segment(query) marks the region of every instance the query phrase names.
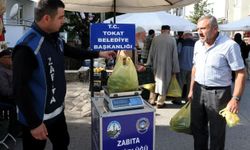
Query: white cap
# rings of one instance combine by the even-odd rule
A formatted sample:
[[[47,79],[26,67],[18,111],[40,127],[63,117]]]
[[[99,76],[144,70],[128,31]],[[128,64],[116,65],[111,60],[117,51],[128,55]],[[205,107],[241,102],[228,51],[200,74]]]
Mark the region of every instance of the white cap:
[[[192,36],[192,32],[190,31],[186,31],[182,34],[184,35],[187,34],[191,34]]]
[[[140,26],[137,26],[136,29],[136,33],[145,32],[147,31],[142,27]]]

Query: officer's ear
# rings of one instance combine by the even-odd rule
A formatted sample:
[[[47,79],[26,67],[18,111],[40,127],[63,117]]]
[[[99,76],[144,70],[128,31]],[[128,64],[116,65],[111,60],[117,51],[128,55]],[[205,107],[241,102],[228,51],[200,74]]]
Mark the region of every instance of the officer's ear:
[[[43,16],[42,19],[44,23],[48,23],[51,19],[50,15],[47,15],[47,14]]]

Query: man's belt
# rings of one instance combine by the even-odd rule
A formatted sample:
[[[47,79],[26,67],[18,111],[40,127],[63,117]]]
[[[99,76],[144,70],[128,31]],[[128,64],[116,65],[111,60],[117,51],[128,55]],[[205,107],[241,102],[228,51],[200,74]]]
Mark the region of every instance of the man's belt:
[[[231,87],[229,86],[208,86],[200,84],[197,82],[195,82],[197,85],[207,90],[212,90],[221,89],[225,89]]]

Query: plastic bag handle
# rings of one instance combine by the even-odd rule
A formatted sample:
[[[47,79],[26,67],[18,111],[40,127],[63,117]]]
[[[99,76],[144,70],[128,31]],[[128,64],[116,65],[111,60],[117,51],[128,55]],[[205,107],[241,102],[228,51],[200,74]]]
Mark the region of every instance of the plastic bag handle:
[[[127,64],[127,60],[125,56],[123,59],[123,65],[126,65]]]
[[[186,109],[188,108],[191,103],[190,102],[189,100],[184,106]]]
[[[225,108],[219,111],[220,116],[221,114],[224,118],[226,115],[226,108]]]

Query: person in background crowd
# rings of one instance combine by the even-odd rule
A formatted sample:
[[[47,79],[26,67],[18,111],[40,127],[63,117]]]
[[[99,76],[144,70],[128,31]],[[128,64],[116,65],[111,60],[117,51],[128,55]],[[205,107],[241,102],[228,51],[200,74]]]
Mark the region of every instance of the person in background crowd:
[[[8,48],[0,52],[0,103],[7,104],[0,108],[0,113],[1,112],[3,111],[1,109],[8,109],[10,113],[9,114],[9,127],[8,132],[14,136],[18,136],[19,132],[19,126],[17,122],[17,114],[16,107],[13,94],[13,86],[12,77],[13,79],[12,70],[12,58],[11,60],[12,54],[12,50]]]
[[[141,55],[142,63],[146,63],[147,61],[148,56],[152,41],[155,35],[155,31],[152,29],[151,28],[148,32],[148,36],[147,36],[145,41],[144,44]]]
[[[177,44],[177,47],[178,53],[182,47],[183,37],[184,32],[182,31],[178,31],[177,34],[176,40]]]
[[[247,43],[247,48],[249,52],[248,54],[248,58],[246,59],[245,60],[246,64],[244,65],[246,65],[247,75],[247,79],[250,80],[250,54],[249,56],[250,50],[250,38],[248,38]]]
[[[110,58],[116,55],[114,52],[108,51],[95,52],[91,51],[86,51],[69,46],[59,37],[58,31],[64,23],[64,3],[60,0],[40,0],[35,9],[35,20],[31,27],[20,39],[14,49],[13,56],[13,73],[14,93],[17,105],[19,109],[19,121],[24,125],[23,132],[23,150],[43,150],[45,147],[47,138],[51,141],[54,150],[68,150],[69,138],[64,112],[64,101],[66,90],[66,84],[64,72],[64,56],[72,57],[77,59],[81,59],[101,57]]]
[[[12,53],[10,49],[7,49],[0,52],[0,85],[0,100],[4,100],[4,99],[8,101],[10,100],[11,102],[13,99],[13,94],[12,77],[12,64],[11,55]]]
[[[133,56],[133,51],[126,50],[122,50],[118,51],[118,55],[125,56],[126,56],[130,57],[133,61],[135,65],[138,65],[139,63],[138,59],[139,60],[140,60],[141,50],[143,48],[144,40],[145,42],[146,33],[145,29],[142,27],[138,26],[137,28],[136,26],[135,41],[135,47],[134,52],[135,52]]]
[[[178,54],[179,54],[182,48],[182,44],[184,39],[183,40],[183,36],[184,32],[182,31],[178,31],[177,34],[176,38],[177,48]],[[172,103],[178,105],[182,105],[182,100],[183,96],[185,93],[183,92],[183,88],[187,89],[186,88],[186,86],[183,86],[182,91],[182,97],[172,97],[173,100],[171,100]],[[177,74],[177,78],[179,81],[180,76],[179,78],[180,74]],[[180,87],[182,87],[181,84]],[[179,60],[179,55],[178,58]],[[179,83],[180,85],[180,80]]]
[[[137,49],[138,50],[142,50],[143,48],[144,43],[146,36],[146,32],[144,28],[140,26],[137,26],[136,29],[136,36],[135,34],[136,39],[135,46]]]
[[[193,54],[195,41],[193,39],[192,33],[190,32],[184,32],[183,37],[183,41],[182,39],[180,51],[178,51],[179,60],[180,72],[178,75],[178,79],[181,89],[182,89],[183,97],[187,102],[187,95],[189,91],[190,84],[191,78],[191,74],[193,59]],[[174,104],[176,100],[174,100],[173,102]],[[184,88],[184,84],[185,86],[187,88]]]
[[[118,51],[117,56],[125,56],[130,57],[133,61],[133,62],[135,65],[137,71],[140,72],[141,72],[145,70],[142,65],[141,65],[139,61],[140,60],[141,50],[142,46],[143,48],[143,41],[145,41],[146,33],[144,28],[139,26],[137,27],[136,28],[136,33],[135,38],[136,36],[135,49],[133,51],[129,50],[122,50]]]
[[[195,43],[194,52],[192,74],[192,78],[188,97],[191,102],[191,128],[194,141],[194,150],[224,150],[225,143],[226,123],[225,119],[219,114],[220,110],[226,107],[231,113],[239,113],[239,106],[240,98],[244,90],[245,82],[245,70],[243,60],[241,56],[239,45],[234,41],[218,32],[218,26],[216,17],[209,15],[200,18],[198,21],[197,27],[200,38],[200,40]],[[231,93],[231,87],[232,81],[231,73],[232,69],[236,74],[234,89]],[[208,146],[208,141],[210,141],[210,146]]]
[[[248,49],[246,44],[242,39],[242,37],[240,33],[236,33],[234,37],[234,41],[239,44],[241,52],[241,55],[245,65],[246,65],[246,60],[248,57],[249,50]],[[232,79],[234,82],[235,78],[235,73],[236,72],[232,71]]]
[[[249,49],[248,49],[246,44],[242,39],[242,37],[240,33],[236,33],[234,37],[234,41],[239,44],[241,51],[241,55],[244,62],[244,64],[246,64],[245,61],[246,58],[248,58]]]
[[[171,77],[173,75],[174,75],[179,72],[179,67],[178,58],[177,47],[176,42],[174,38],[170,36],[170,26],[164,24],[161,28],[161,34],[153,39],[150,50],[148,58],[146,65],[152,67],[155,79],[155,90],[154,92],[150,92],[150,96],[149,100],[150,104],[155,105],[157,100],[157,107],[160,108],[164,107],[166,98],[167,91],[170,83]]]

